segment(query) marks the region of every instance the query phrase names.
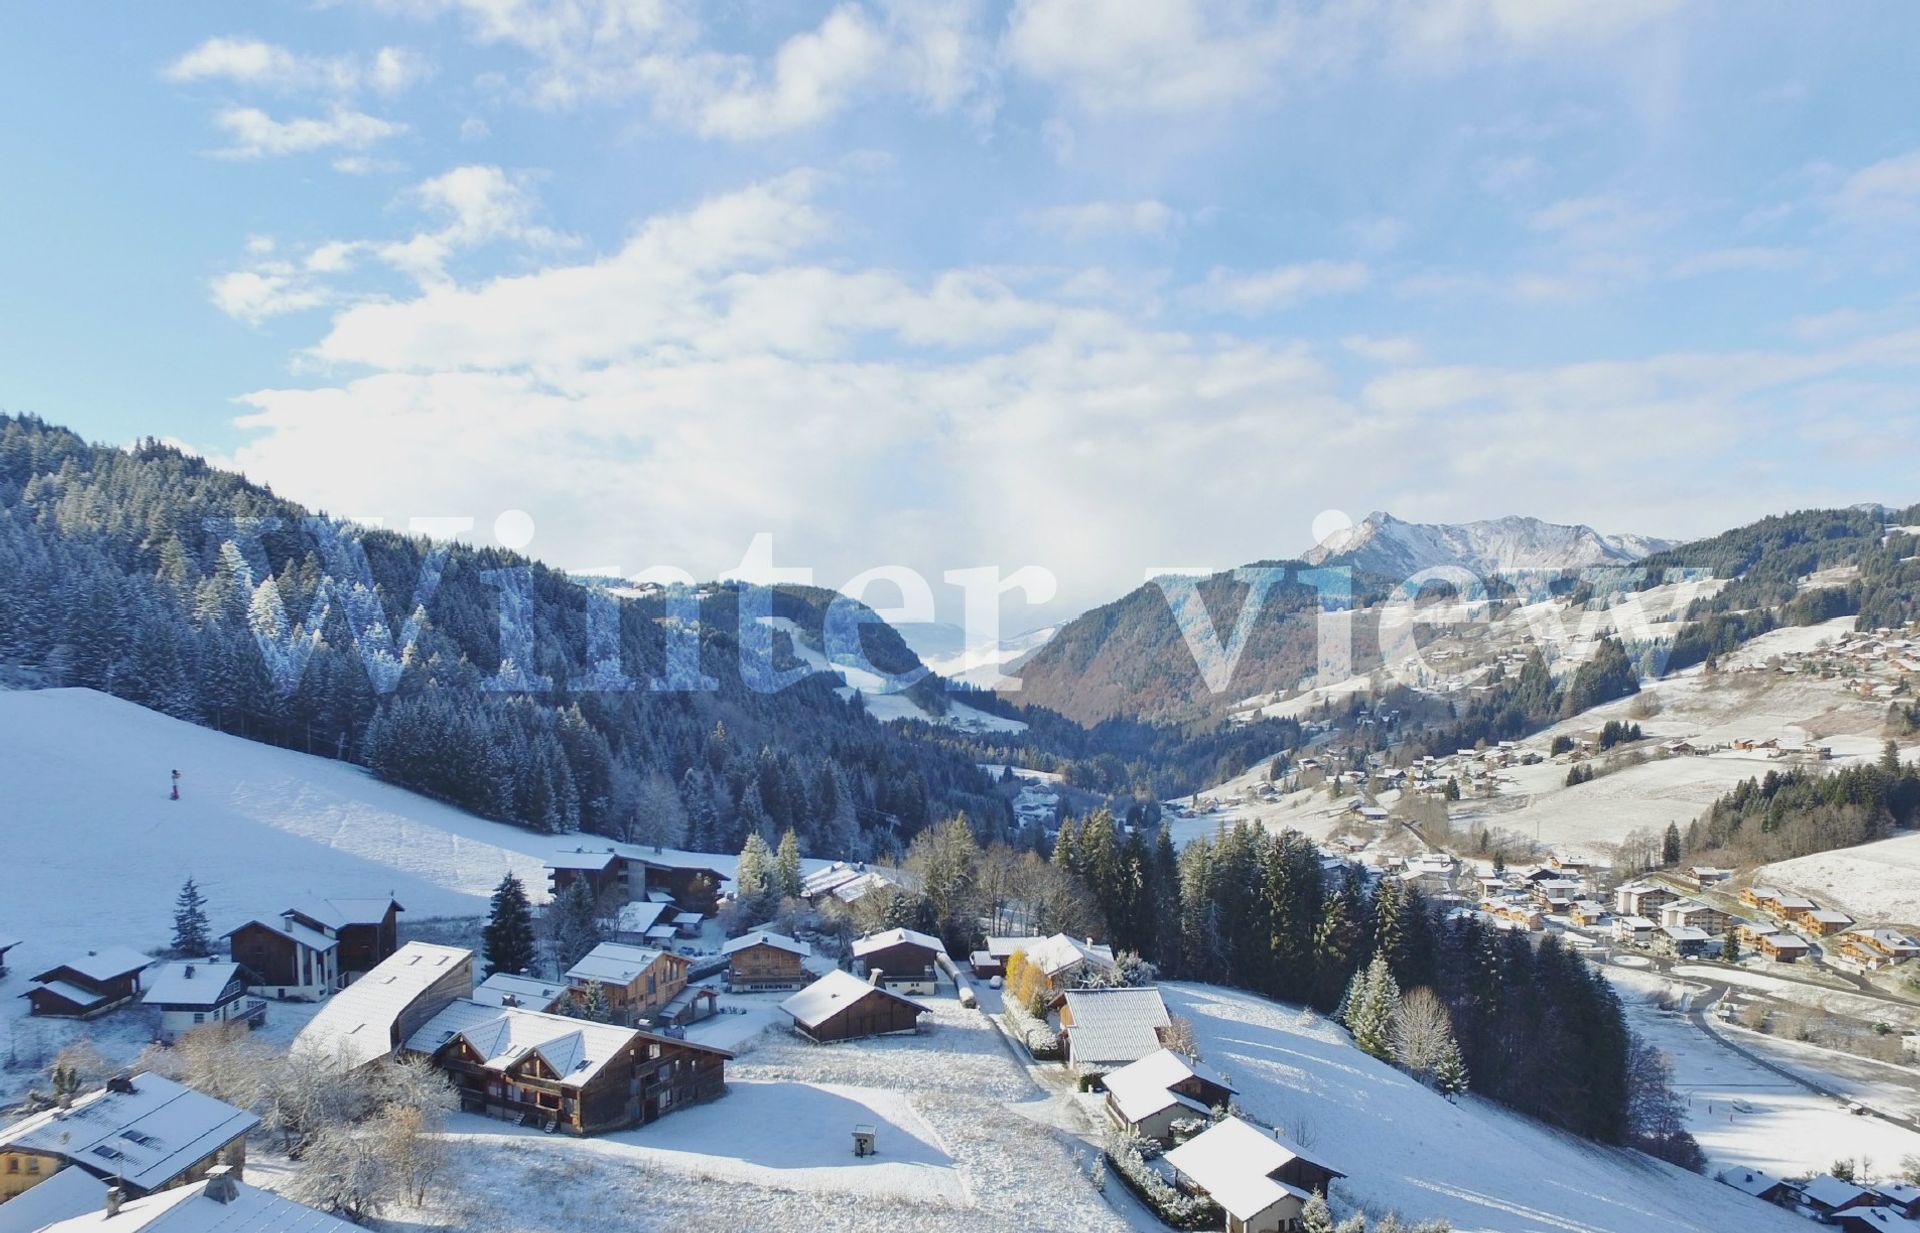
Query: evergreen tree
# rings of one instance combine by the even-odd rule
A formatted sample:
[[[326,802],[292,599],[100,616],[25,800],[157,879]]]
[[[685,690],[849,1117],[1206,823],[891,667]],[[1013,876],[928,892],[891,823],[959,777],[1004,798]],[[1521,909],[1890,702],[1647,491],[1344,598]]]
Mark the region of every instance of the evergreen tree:
[[[1331,1211],[1323,1193],[1316,1190],[1302,1207],[1299,1226],[1300,1233],[1334,1233],[1335,1226]]]
[[[1356,1045],[1369,1054],[1384,1059],[1391,1058],[1393,1050],[1393,1023],[1399,1004],[1399,989],[1383,955],[1377,953],[1367,968],[1356,976],[1345,1000],[1345,1022],[1352,1034]]]
[[[1739,955],[1739,949],[1737,933],[1734,928],[1728,927],[1723,935],[1720,951],[1720,959],[1727,963],[1734,963],[1738,961]]]
[[[603,940],[600,920],[592,889],[584,879],[576,879],[568,885],[547,909],[550,922],[548,937],[553,960],[558,971],[564,973]]]
[[[501,972],[519,974],[527,972],[534,963],[535,939],[531,909],[523,884],[515,874],[508,872],[497,886],[491,899],[489,920],[483,931],[483,947],[486,958],[486,976]]]
[[[1434,1085],[1441,1094],[1450,1098],[1468,1089],[1469,1077],[1457,1042],[1449,1037],[1444,1050],[1433,1072]]]
[[[176,956],[194,958],[209,956],[213,949],[209,922],[205,907],[205,900],[192,877],[187,877],[176,899],[171,949]]]
[[[798,837],[795,831],[789,827],[782,835],[774,859],[774,871],[772,882],[782,897],[798,898],[802,889],[802,866]]]
[[[758,831],[754,830],[748,834],[738,859],[735,883],[737,896],[743,903],[763,900],[775,889],[775,873],[773,856],[767,844]]]
[[[612,1017],[612,1011],[604,985],[598,979],[588,981],[583,994],[579,1000],[581,1017],[596,1023],[609,1023]]]
[[[1661,860],[1664,867],[1677,866],[1681,858],[1681,837],[1676,823],[1670,822],[1665,831],[1663,839]]]

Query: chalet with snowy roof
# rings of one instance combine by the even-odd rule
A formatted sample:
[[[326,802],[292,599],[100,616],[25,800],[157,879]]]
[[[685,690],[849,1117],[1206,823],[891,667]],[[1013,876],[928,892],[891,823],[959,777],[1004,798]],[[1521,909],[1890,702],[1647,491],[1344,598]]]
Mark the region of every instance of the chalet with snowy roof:
[[[725,1091],[724,1068],[732,1053],[632,1027],[600,1023],[460,998],[447,1005],[413,1031],[402,1045],[407,1054],[426,1058],[450,1077],[465,1111],[581,1136],[645,1125],[675,1109],[717,1097]]]
[[[937,981],[937,960],[945,955],[945,946],[937,937],[905,928],[896,928],[856,939],[852,945],[852,953],[870,979],[885,988],[904,993],[930,995],[935,992]]]
[[[1869,1204],[1839,1211],[1827,1217],[1826,1222],[1846,1233],[1916,1233],[1915,1223],[1903,1217],[1894,1207],[1876,1204]]]
[[[1308,1156],[1304,1149],[1276,1135],[1271,1135],[1238,1118],[1230,1116],[1164,1155],[1182,1188],[1208,1196],[1226,1212],[1225,1233],[1287,1233],[1298,1228],[1302,1210],[1315,1191],[1323,1191],[1344,1173]]]
[[[281,912],[282,919],[289,919],[337,940],[339,972],[344,981],[351,982],[372,969],[398,949],[397,915],[405,909],[393,898],[347,897],[309,897]]]
[[[156,1074],[114,1078],[103,1088],[74,1099],[69,1106],[43,1110],[0,1130],[0,1202],[34,1187],[73,1166],[120,1188],[129,1197],[152,1193],[200,1179],[218,1165],[244,1168],[247,1136],[260,1118]]]
[[[1835,946],[1842,954],[1865,967],[1876,969],[1920,956],[1920,942],[1905,934],[1889,928],[1855,930],[1842,934],[1836,939]]]
[[[392,1056],[418,1028],[456,999],[468,999],[474,988],[473,955],[470,950],[415,941],[409,943],[331,999],[296,1036],[293,1049],[316,1052],[350,1069]]]
[[[1570,923],[1579,927],[1588,928],[1604,924],[1610,914],[1605,905],[1597,901],[1589,899],[1582,899],[1572,902],[1567,911],[1567,916]]]
[[[1758,1169],[1739,1167],[1731,1167],[1721,1171],[1717,1178],[1723,1183],[1751,1196],[1776,1205],[1791,1205],[1796,1193],[1792,1186]]]
[[[608,940],[628,945],[664,947],[678,935],[673,919],[678,914],[668,897],[661,900],[645,899],[624,904],[615,915]]]
[[[1869,1187],[1878,1202],[1890,1207],[1909,1220],[1920,1216],[1920,1186],[1908,1181],[1874,1183]]]
[[[1099,973],[1112,971],[1116,965],[1111,948],[1093,944],[1090,939],[1083,942],[1061,932],[1043,939],[1023,952],[1025,961],[1039,975],[1038,988],[1049,995],[1087,983],[1089,978]]]
[[[1654,950],[1665,957],[1679,959],[1698,957],[1706,954],[1712,948],[1713,940],[1704,930],[1686,926],[1662,926],[1653,932],[1651,940]]]
[[[1854,923],[1851,917],[1845,913],[1834,909],[1815,909],[1793,919],[1817,937],[1826,937],[1838,934],[1852,927]]]
[[[1772,924],[1756,924],[1741,931],[1748,939],[1752,947],[1765,957],[1776,962],[1794,962],[1807,956],[1811,951],[1811,945],[1794,934]]]
[[[66,1166],[27,1190],[0,1204],[0,1233],[37,1233],[61,1221],[103,1210],[109,1185],[83,1169]]]
[[[754,991],[800,989],[813,979],[803,963],[812,953],[811,945],[769,930],[756,930],[729,941],[721,949],[728,962],[727,982],[730,989],[737,991]]]
[[[161,1038],[170,1040],[197,1026],[210,1023],[243,1022],[251,1029],[265,1024],[267,1003],[249,994],[250,976],[238,963],[201,959],[155,964],[145,975],[144,1005],[159,1010]]]
[[[1660,923],[1664,926],[1683,926],[1699,929],[1713,937],[1725,932],[1731,918],[1724,912],[1707,903],[1689,899],[1680,899],[1662,905],[1660,912]]]
[[[488,1006],[526,1009],[545,1013],[556,1012],[569,995],[569,988],[566,983],[501,972],[486,977],[471,993],[472,1000]]]
[[[1799,1194],[1801,1203],[1822,1217],[1830,1219],[1836,1214],[1858,1207],[1875,1205],[1875,1197],[1865,1188],[1831,1175],[1821,1174],[1800,1185]]]
[[[690,962],[687,958],[659,949],[604,942],[597,945],[564,973],[577,999],[584,999],[591,984],[599,983],[616,1020],[629,1023],[651,1018],[686,987]]]
[[[1213,1109],[1225,1107],[1237,1092],[1220,1074],[1203,1065],[1162,1048],[1105,1075],[1106,1111],[1110,1123],[1170,1147],[1173,1141],[1173,1123],[1184,1120],[1209,1118]]]
[[[91,1019],[132,1002],[142,991],[142,975],[154,960],[128,947],[110,947],[90,951],[32,977],[32,985],[22,996],[29,1000],[31,1014],[36,1016],[83,1019]]]
[[[1005,962],[1015,952],[1029,950],[1047,940],[1041,935],[1022,935],[1018,936],[987,936],[985,949],[973,952],[969,957],[969,964],[975,977],[983,980],[1005,975]]]
[[[361,1227],[239,1180],[225,1165],[211,1168],[203,1181],[130,1200],[118,1189],[102,1187],[102,1197],[90,1210],[35,1227],[35,1233],[349,1233]],[[0,1224],[0,1233],[6,1233],[7,1226]]]
[[[1629,882],[1614,889],[1613,910],[1617,915],[1654,918],[1661,907],[1677,899],[1677,893],[1668,887],[1648,882]]]
[[[254,918],[223,935],[233,960],[254,976],[253,992],[283,1000],[317,1001],[326,997],[345,984],[340,964],[338,939],[288,915],[275,918]]]
[[[554,852],[546,860],[550,891],[557,897],[576,881],[586,881],[596,898],[608,898],[618,904],[651,899],[655,892],[665,894],[679,910],[696,912],[704,917],[713,914],[721,888],[732,878],[730,872],[711,856],[623,843],[590,848],[581,846]]]
[[[844,970],[835,969],[783,1002],[781,1009],[791,1017],[796,1031],[819,1044],[890,1034],[917,1032],[919,1016],[930,1011],[927,1007],[907,997],[865,982]]]
[[[1162,1035],[1172,1022],[1157,987],[1067,990],[1060,996],[1059,1029],[1065,1060],[1070,1070],[1083,1079],[1103,1075],[1146,1057],[1162,1048]]]

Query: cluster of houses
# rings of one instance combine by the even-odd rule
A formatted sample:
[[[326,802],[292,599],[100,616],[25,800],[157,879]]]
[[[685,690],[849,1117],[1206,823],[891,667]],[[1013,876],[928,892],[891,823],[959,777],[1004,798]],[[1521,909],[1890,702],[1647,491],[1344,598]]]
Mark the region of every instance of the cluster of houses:
[[[1802,1180],[1779,1179],[1759,1169],[1734,1166],[1720,1172],[1718,1180],[1756,1198],[1788,1209],[1850,1233],[1920,1233],[1920,1186],[1904,1180],[1861,1184],[1824,1173]]]
[[[1920,682],[1920,624],[1899,629],[1881,628],[1870,631],[1844,631],[1806,651],[1785,651],[1769,657],[1767,663],[1745,665],[1735,671],[1744,674],[1801,675],[1844,679],[1858,696],[1866,699],[1889,700],[1913,696]]]
[[[157,1010],[163,1040],[207,1023],[242,1022],[255,1027],[265,1022],[267,998],[314,1001],[332,995],[394,953],[398,945],[397,915],[405,909],[390,898],[309,898],[272,917],[254,918],[220,936],[229,955],[161,961],[125,946],[88,950],[34,975],[24,994],[34,1016],[90,1020],[137,1003]]]
[[[357,1226],[244,1183],[247,1136],[259,1123],[258,1117],[154,1073],[118,1075],[96,1091],[63,1096],[58,1103],[0,1129],[0,1233],[73,1233],[101,1229],[134,1233],[268,1233],[296,1229],[308,1233],[345,1233]]]

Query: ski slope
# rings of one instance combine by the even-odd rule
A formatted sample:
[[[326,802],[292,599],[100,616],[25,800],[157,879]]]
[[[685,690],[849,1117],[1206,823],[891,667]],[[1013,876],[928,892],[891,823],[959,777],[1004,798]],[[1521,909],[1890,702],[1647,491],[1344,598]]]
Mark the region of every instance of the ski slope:
[[[1352,1200],[1412,1218],[1444,1217],[1458,1233],[1804,1233],[1808,1222],[1712,1181],[1626,1150],[1611,1149],[1566,1136],[1472,1096],[1452,1104],[1407,1076],[1355,1048],[1344,1031],[1310,1011],[1211,986],[1162,985],[1170,1010],[1192,1020],[1202,1057],[1240,1089],[1238,1104],[1255,1117],[1279,1127],[1349,1177],[1335,1188]]]

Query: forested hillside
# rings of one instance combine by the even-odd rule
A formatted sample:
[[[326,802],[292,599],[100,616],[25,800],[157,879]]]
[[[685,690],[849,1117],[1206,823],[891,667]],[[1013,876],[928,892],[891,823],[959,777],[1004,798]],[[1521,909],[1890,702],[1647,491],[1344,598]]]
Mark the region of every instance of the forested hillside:
[[[550,832],[581,830],[736,851],[748,830],[795,831],[812,854],[854,857],[892,848],[937,817],[965,811],[988,837],[1005,828],[1010,815],[985,774],[956,752],[913,740],[872,720],[824,674],[808,677],[761,615],[787,619],[808,639],[821,639],[833,593],[789,588],[770,593],[725,586],[616,601],[512,554],[336,524],[173,448],[149,442],[127,450],[99,447],[33,418],[0,417],[0,660],[37,671],[50,683],[93,687],[229,733],[366,764],[380,777],[491,817]],[[868,623],[853,630],[873,668],[891,675],[919,665],[889,627]]]

